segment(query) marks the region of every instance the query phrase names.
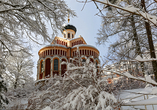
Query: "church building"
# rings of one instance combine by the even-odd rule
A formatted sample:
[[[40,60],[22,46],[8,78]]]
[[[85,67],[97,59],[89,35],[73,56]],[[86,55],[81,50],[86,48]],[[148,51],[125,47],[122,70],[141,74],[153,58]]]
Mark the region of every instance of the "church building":
[[[38,53],[39,57],[38,63],[37,66],[37,80],[44,79],[52,77],[54,77],[54,75],[64,76],[64,74],[66,70],[66,64],[61,64],[63,61],[68,62],[70,62],[70,58],[78,59],[77,51],[79,48],[79,53],[82,60],[83,61],[85,62],[87,58],[90,58],[90,61],[96,64],[96,65],[100,63],[99,58],[99,52],[94,46],[88,45],[81,35],[79,37],[75,37],[77,30],[75,26],[68,24],[64,26],[62,30],[63,37],[55,37],[51,44],[44,47],[40,49]],[[73,63],[75,63],[74,61]]]

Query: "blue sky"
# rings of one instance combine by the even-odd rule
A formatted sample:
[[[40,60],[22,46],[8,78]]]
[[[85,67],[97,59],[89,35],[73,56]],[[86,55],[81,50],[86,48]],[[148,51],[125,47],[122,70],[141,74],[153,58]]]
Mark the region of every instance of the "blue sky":
[[[65,0],[67,4],[70,8],[76,12],[77,17],[72,18],[71,16],[70,19],[70,24],[74,25],[77,29],[77,33],[76,33],[75,37],[78,37],[80,35],[84,38],[87,44],[95,46],[99,51],[101,56],[105,55],[107,53],[108,45],[96,45],[96,39],[98,31],[99,28],[100,30],[101,24],[101,18],[98,16],[96,16],[96,13],[98,13],[98,9],[97,11],[95,4],[92,2],[86,4],[83,10],[82,9],[82,8],[84,4],[82,3],[80,3],[75,0]],[[36,80],[37,68],[36,70],[38,58],[38,51],[44,46],[37,46],[33,48],[33,56],[34,54],[33,60],[35,64],[34,67],[33,72],[33,76]],[[63,34],[59,33],[58,37],[62,37],[62,35]],[[45,44],[46,45],[49,43]],[[67,23],[66,21],[65,23]],[[51,33],[50,31],[49,33]]]

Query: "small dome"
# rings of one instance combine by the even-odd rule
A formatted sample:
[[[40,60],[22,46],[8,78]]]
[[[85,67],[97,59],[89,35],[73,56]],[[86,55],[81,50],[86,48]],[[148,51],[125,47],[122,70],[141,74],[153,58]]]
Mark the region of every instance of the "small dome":
[[[75,31],[75,34],[77,30],[75,26],[68,24],[66,25],[62,28],[63,31],[67,29],[71,29]]]

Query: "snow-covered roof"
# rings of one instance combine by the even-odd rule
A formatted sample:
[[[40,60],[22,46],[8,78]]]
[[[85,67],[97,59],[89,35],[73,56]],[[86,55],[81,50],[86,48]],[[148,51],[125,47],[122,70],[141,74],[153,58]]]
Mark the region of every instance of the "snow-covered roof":
[[[65,27],[63,26],[70,25],[74,25],[69,23],[65,23],[61,26]]]
[[[79,39],[81,37],[76,37],[68,40],[71,41],[75,39]]]
[[[84,44],[78,44],[80,45],[76,45],[71,48],[80,47],[91,47],[96,49],[98,48],[93,47],[95,46]]]
[[[57,47],[55,46],[59,47],[68,48],[66,46],[58,44],[52,44],[48,45],[42,48],[51,47]]]

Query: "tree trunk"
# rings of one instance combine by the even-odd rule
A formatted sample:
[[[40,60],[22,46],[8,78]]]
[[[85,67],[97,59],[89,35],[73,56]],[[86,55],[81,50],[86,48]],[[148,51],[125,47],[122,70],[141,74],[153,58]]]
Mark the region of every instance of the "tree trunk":
[[[151,58],[156,58],[154,46],[152,38],[151,28],[149,23],[145,21],[145,26],[148,39],[150,54]],[[152,61],[153,71],[155,76],[155,80],[157,83],[157,62],[156,61]],[[143,9],[147,12],[146,10],[145,1],[146,0],[141,0],[141,4]]]
[[[17,87],[17,84],[18,78],[16,78],[14,85],[14,89],[18,88]]]
[[[141,56],[141,58],[143,58],[140,45],[139,42],[139,41],[136,29],[135,25],[134,16],[133,14],[131,17],[131,23],[133,30],[133,34],[134,38],[133,38],[135,41],[136,46],[136,50],[137,54]],[[142,70],[143,74],[144,72],[144,62],[142,62],[140,63]]]

